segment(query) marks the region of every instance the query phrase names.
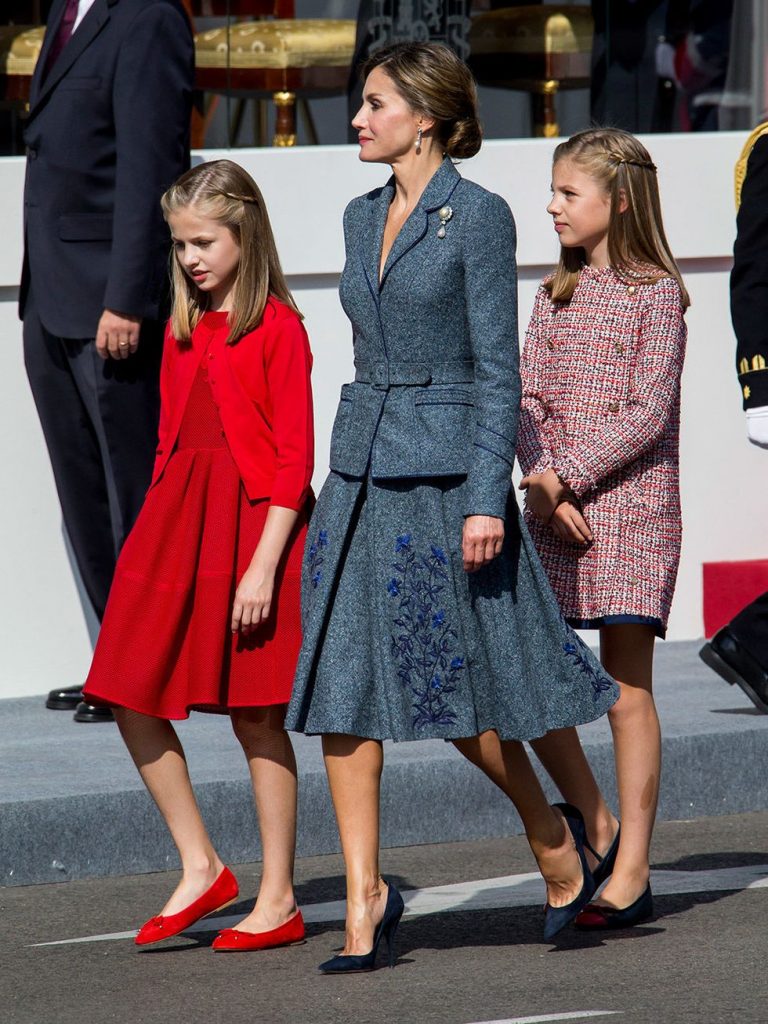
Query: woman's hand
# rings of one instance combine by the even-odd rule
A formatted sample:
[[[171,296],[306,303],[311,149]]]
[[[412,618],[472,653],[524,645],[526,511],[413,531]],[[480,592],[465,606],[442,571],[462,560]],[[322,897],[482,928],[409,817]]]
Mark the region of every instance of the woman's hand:
[[[483,515],[472,515],[465,518],[463,530],[462,543],[463,567],[466,572],[475,572],[490,562],[501,553],[504,539],[504,521],[500,518]]]
[[[561,502],[554,511],[550,521],[550,526],[553,532],[563,540],[574,542],[582,546],[586,546],[592,542],[593,538],[592,532],[589,527],[580,510],[571,502],[567,500]]]
[[[269,617],[274,588],[275,573],[254,559],[242,577],[236,591],[233,607],[231,629],[234,634],[239,630],[243,635],[248,635],[255,631],[261,623]]]
[[[543,473],[529,475],[523,478],[518,488],[525,491],[525,504],[528,510],[539,520],[546,523],[553,514],[565,492],[565,488],[562,482],[554,470],[550,468]]]

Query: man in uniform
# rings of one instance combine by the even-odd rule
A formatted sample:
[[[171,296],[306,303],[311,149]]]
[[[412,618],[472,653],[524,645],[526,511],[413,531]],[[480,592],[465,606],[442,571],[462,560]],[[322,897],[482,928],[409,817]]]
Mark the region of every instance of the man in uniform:
[[[746,417],[748,440],[761,448],[768,449],[768,122],[753,132],[737,165],[737,204],[740,200],[731,284],[731,314],[737,341],[737,367]],[[761,711],[768,714],[768,593],[764,593],[745,608],[700,650],[700,657],[728,682],[739,685]]]

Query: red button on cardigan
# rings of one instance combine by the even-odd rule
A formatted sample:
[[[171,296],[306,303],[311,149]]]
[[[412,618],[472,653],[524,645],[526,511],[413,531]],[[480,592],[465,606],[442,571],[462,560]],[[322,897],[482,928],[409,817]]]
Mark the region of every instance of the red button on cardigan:
[[[275,299],[270,298],[260,325],[233,345],[226,344],[227,333],[226,314],[206,314],[193,333],[191,344],[181,344],[166,330],[160,385],[161,401],[159,440],[152,482],[158,481],[172,453],[197,368],[208,348],[210,360],[216,359],[217,372],[209,380],[229,447],[250,500],[270,498],[271,504],[298,510],[303,505],[312,478],[314,454],[313,409],[310,377],[312,358],[305,328],[295,312]]]

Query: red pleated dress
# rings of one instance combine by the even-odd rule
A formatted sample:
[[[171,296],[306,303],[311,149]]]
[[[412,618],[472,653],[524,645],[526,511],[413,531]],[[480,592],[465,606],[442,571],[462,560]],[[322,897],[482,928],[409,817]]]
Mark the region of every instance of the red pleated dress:
[[[309,508],[302,509],[278,570],[270,618],[249,636],[231,633],[230,624],[235,590],[252,557],[261,536],[270,500],[249,501],[225,437],[202,359],[182,419],[176,447],[159,480],[152,487],[120,555],[93,660],[84,690],[88,701],[124,707],[163,719],[183,719],[193,710],[225,713],[228,709],[283,704],[289,700],[301,639],[300,608],[300,572]]]

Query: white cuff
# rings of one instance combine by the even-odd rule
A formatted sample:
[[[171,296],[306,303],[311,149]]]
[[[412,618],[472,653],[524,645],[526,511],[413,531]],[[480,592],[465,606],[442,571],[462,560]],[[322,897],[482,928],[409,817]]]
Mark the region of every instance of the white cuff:
[[[748,409],[746,412],[747,424],[747,434],[750,442],[760,447],[768,449],[768,406]]]

